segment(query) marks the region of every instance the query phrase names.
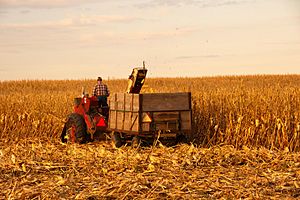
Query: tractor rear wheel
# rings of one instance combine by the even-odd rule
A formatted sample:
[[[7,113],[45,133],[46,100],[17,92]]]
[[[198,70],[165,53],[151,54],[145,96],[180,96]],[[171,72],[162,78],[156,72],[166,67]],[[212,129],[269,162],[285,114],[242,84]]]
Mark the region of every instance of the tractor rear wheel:
[[[118,148],[122,146],[122,142],[121,135],[119,132],[112,132],[111,136],[113,144],[114,144],[116,148]]]
[[[73,113],[69,115],[66,123],[65,124],[61,137],[63,143],[83,143],[87,142],[87,139],[86,124],[83,117],[80,115],[76,113]]]

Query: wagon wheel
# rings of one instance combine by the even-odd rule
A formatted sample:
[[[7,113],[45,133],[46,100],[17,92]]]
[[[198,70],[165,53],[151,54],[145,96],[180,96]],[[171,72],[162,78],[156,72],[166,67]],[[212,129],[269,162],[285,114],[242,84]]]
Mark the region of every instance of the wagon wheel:
[[[121,135],[119,132],[112,132],[111,136],[112,140],[113,143],[116,148],[118,148],[122,146],[122,142]]]
[[[65,124],[63,131],[61,135],[61,139],[63,143],[85,143],[87,140],[88,139],[86,129],[86,125],[83,117],[80,115],[76,113],[73,113],[69,115],[66,123]]]
[[[139,148],[137,147],[141,146],[141,144],[142,142],[140,137],[138,136],[134,136],[132,139],[131,146],[134,148]]]
[[[188,141],[187,137],[185,135],[181,134],[182,135],[178,135],[176,138],[176,144],[178,144],[187,143]]]

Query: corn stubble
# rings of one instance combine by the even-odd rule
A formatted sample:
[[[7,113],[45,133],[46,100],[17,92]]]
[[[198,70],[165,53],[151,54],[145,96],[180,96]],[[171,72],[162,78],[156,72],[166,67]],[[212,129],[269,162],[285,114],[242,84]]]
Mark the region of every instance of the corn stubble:
[[[195,78],[177,78],[147,79],[142,92],[175,92],[192,91],[194,144],[185,144],[174,147],[161,146],[136,149],[126,146],[116,150],[107,141],[81,145],[65,145],[60,143],[59,137],[66,115],[72,112],[73,98],[79,96],[82,86],[87,87],[89,94],[95,82],[91,80],[39,81],[18,81],[0,82],[0,199],[159,199],[181,199],[204,198],[214,199],[243,198],[255,199],[262,198],[296,198],[300,196],[300,161],[299,157],[300,109],[300,75],[280,75],[276,76],[250,76]],[[126,80],[106,80],[112,93],[126,91]]]

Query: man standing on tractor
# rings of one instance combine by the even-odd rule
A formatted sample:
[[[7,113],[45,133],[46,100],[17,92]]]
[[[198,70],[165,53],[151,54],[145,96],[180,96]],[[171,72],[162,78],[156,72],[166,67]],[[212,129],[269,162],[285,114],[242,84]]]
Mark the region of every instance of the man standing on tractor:
[[[99,77],[98,76],[97,83],[94,88],[93,93],[93,95],[97,97],[99,102],[99,106],[101,107],[106,106],[108,106],[107,102],[107,98],[110,94],[109,90],[107,86],[108,85],[106,85],[102,83],[102,79],[103,78]]]

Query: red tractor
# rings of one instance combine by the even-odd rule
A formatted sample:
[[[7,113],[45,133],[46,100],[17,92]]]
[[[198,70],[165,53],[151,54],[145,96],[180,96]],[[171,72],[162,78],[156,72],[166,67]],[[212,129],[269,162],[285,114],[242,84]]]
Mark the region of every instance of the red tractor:
[[[81,98],[74,98],[74,112],[69,115],[63,129],[61,136],[61,141],[64,143],[85,143],[93,140],[95,135],[100,135],[106,131],[107,131],[109,115],[109,106],[99,106],[98,98],[94,96],[90,97],[84,91]],[[127,93],[139,93],[144,83],[147,72],[144,64],[144,68],[134,68],[132,74],[129,76]]]

